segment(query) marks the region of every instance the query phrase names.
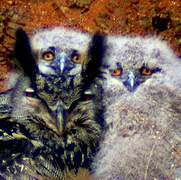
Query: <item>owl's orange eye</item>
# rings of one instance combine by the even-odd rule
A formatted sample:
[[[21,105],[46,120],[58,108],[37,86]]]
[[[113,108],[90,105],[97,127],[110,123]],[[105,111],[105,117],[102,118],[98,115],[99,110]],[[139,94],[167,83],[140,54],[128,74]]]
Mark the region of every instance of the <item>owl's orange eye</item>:
[[[152,70],[146,67],[142,67],[144,68],[141,68],[141,74],[147,76],[152,74]]]
[[[81,64],[81,59],[79,54],[75,54],[72,58],[72,61],[77,64]]]
[[[113,76],[117,77],[122,75],[122,69],[116,69],[112,72],[112,76]]]
[[[55,55],[54,53],[50,51],[47,51],[43,53],[42,58],[47,61],[52,61],[54,59]]]

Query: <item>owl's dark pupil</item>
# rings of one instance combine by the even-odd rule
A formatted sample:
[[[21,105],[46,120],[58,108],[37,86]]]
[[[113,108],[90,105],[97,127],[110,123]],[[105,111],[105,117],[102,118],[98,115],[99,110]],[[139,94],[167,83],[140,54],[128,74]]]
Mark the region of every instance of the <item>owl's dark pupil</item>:
[[[121,76],[122,72],[122,70],[120,69],[115,69],[114,71],[113,69],[112,76]]]
[[[78,64],[81,63],[80,60],[80,55],[79,54],[75,54],[74,56],[73,54],[72,60],[73,62]]]
[[[140,74],[145,75],[151,75],[153,73],[152,70],[146,67],[142,67],[140,70]]]
[[[44,52],[42,56],[44,60],[53,60],[54,58],[54,54],[51,52],[45,52],[45,54]]]
[[[75,61],[79,60],[79,58],[77,54],[75,57],[74,55],[74,60],[77,60]]]

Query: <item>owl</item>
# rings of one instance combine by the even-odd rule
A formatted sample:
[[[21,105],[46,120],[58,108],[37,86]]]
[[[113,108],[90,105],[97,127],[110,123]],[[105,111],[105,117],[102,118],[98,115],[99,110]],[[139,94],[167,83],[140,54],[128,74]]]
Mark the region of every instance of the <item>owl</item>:
[[[4,100],[0,105],[0,147],[0,178],[21,179],[66,179],[67,174],[76,174],[81,168],[88,169],[97,150],[102,130],[102,122],[101,113],[97,107],[96,101],[101,101],[100,96],[97,96],[96,91],[97,85],[93,89],[95,78],[101,73],[98,69],[101,63],[103,51],[104,38],[98,34],[93,36],[84,33],[71,30],[60,27],[40,30],[33,34],[30,40],[24,30],[18,29],[16,33],[15,54],[16,61],[19,63],[18,76],[13,88],[10,91],[0,95],[0,98]]]
[[[103,101],[105,109],[104,115],[106,124],[106,132],[99,151],[94,162],[94,178],[100,180],[118,180],[127,179],[131,180],[140,179],[176,179],[181,177],[180,155],[179,150],[181,146],[180,140],[181,122],[181,60],[177,58],[169,47],[162,41],[156,38],[146,37],[132,37],[110,36],[107,39],[107,47],[103,62],[101,69],[104,73],[105,79],[103,85]]]

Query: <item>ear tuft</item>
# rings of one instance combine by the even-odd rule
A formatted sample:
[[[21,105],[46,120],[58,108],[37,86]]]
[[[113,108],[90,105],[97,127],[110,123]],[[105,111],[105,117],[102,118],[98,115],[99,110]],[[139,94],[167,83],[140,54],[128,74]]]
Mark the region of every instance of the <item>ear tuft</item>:
[[[89,88],[93,82],[94,82],[95,78],[99,76],[101,72],[100,73],[100,68],[102,64],[106,48],[105,47],[105,36],[102,35],[98,33],[96,33],[93,37],[91,42],[90,45],[88,53],[88,58],[89,60],[86,66],[85,71],[84,70],[82,74],[83,76],[83,90],[85,90]]]
[[[21,28],[18,28],[16,32],[16,38],[15,47],[14,51],[16,60],[17,60],[24,71],[25,75],[26,74],[32,81],[34,77],[34,72],[36,68],[36,63],[33,57],[33,56],[30,43],[29,38],[25,31]]]

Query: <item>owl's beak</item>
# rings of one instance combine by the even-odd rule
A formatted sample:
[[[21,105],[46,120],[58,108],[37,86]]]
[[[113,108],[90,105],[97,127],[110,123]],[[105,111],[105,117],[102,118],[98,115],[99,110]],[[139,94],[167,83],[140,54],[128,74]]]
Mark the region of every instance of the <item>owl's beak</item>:
[[[138,82],[136,77],[132,71],[131,70],[128,74],[127,79],[128,80],[124,81],[124,84],[129,91],[132,92],[138,87]]]
[[[65,64],[66,58],[67,58],[65,53],[62,52],[59,56],[58,60],[59,58],[59,66],[61,74],[64,72]]]

